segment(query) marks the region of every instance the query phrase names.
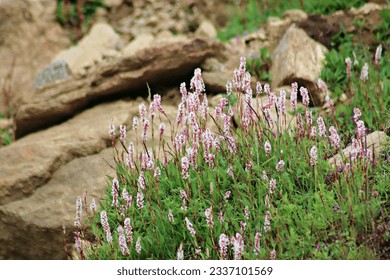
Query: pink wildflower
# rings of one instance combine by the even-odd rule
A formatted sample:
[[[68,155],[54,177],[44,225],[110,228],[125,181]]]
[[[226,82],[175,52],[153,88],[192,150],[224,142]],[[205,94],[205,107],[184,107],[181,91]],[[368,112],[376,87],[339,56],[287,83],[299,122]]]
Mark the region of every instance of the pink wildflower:
[[[228,237],[223,233],[219,236],[219,240],[220,258],[223,260],[225,260],[227,256],[228,248],[229,243],[230,245],[230,241]]]
[[[281,171],[285,164],[286,163],[282,160],[281,160],[277,163],[276,168],[276,169],[279,173]]]
[[[232,85],[231,81],[228,81],[226,84],[226,90],[227,96],[230,96],[232,93]]]
[[[76,201],[76,217],[74,223],[75,227],[79,228],[81,227],[82,211],[82,199],[79,195]]]
[[[184,260],[184,254],[182,246],[183,244],[181,243],[177,251],[177,260]]]
[[[256,82],[256,94],[259,95],[262,93],[262,87],[260,82]]]
[[[299,113],[296,117],[297,124],[298,130],[298,135],[299,137],[303,137],[305,134],[305,130],[304,132],[303,126],[302,115],[300,114]]]
[[[304,87],[300,87],[300,93],[302,97],[302,103],[307,107],[309,104],[310,99],[309,98],[308,90],[305,88]]]
[[[155,106],[155,108],[157,108],[160,113],[164,113],[164,111],[161,104],[161,96],[159,94],[155,94],[153,97],[153,102]]]
[[[260,232],[256,232],[255,236],[254,247],[254,251],[255,255],[258,255],[260,252],[260,242],[261,234]]]
[[[184,156],[183,158],[182,156],[181,163],[182,173],[183,179],[188,179],[189,177],[189,162],[188,158]]]
[[[138,108],[139,108],[139,113],[141,118],[141,122],[145,122],[144,121],[146,117],[146,107],[144,103],[141,103]]]
[[[362,68],[360,78],[363,82],[366,82],[368,78],[368,65],[366,62]]]
[[[269,183],[270,187],[269,188],[269,192],[271,195],[275,193],[274,192],[276,187],[276,179],[272,178],[271,179]]]
[[[196,92],[198,94],[205,91],[205,87],[201,74],[201,70],[202,69],[198,68],[194,70],[194,75],[192,79],[191,80],[190,84],[190,88]]]
[[[156,179],[157,181],[160,175],[161,175],[161,171],[159,167],[156,167],[154,171],[154,175],[153,175]]]
[[[185,219],[185,220],[187,228],[192,236],[195,236],[196,234],[196,232],[193,225],[186,216]]]
[[[245,206],[244,211],[244,215],[247,220],[249,219],[249,210],[248,206]]]
[[[225,139],[226,141],[227,139],[229,151],[234,154],[237,152],[237,148],[236,146],[234,137],[228,136],[226,136]]]
[[[265,84],[263,88],[264,88],[265,93],[267,93],[267,95],[270,95],[271,91],[269,84],[267,84],[269,83]]]
[[[311,129],[310,135],[310,139],[314,140],[314,142],[317,138],[317,131],[316,126],[312,126]]]
[[[264,231],[267,232],[271,230],[270,222],[271,220],[270,212],[268,211],[267,210],[265,214],[264,227]]]
[[[262,174],[262,178],[264,181],[268,181],[268,177],[265,170],[263,170]]]
[[[265,201],[265,205],[268,210],[270,207],[270,203],[268,194],[266,194]]]
[[[246,228],[246,222],[240,221],[239,223],[241,231],[242,232],[244,232]]]
[[[120,140],[124,145],[126,142],[126,125],[120,125]]]
[[[124,226],[127,239],[127,242],[130,244],[134,243],[133,242],[133,230],[130,222],[130,218],[126,218],[124,221]]]
[[[168,219],[170,223],[173,223],[174,221],[174,217],[171,209],[169,209],[168,212]]]
[[[122,199],[123,199],[125,203],[125,207],[126,209],[130,208],[131,202],[132,204],[133,197],[130,195],[128,193],[125,187],[122,192]]]
[[[145,119],[144,118],[144,122],[142,134],[142,141],[146,141],[147,131],[149,127],[150,123],[149,125],[149,120]]]
[[[312,146],[314,147],[311,147],[310,152],[310,165],[315,166],[317,163],[317,150],[316,146]]]
[[[140,256],[142,248],[141,243],[141,237],[138,237],[137,241],[136,242],[135,249],[136,251]]]
[[[224,122],[223,131],[224,135],[227,135],[229,131],[230,126],[230,122],[231,118],[229,115],[224,115],[223,118]]]
[[[126,165],[130,167],[130,169],[135,169],[135,163],[133,157],[133,156],[135,152],[135,150],[133,142],[130,142],[128,149],[128,155],[126,157],[125,161]]]
[[[133,130],[137,129],[139,121],[138,122],[138,117],[136,116],[133,117],[132,126]]]
[[[141,189],[139,188],[138,187],[137,198],[137,206],[140,211],[144,206],[144,196]]]
[[[322,79],[318,79],[317,84],[319,88],[320,88],[323,93],[327,94],[328,89],[326,84]]]
[[[365,136],[365,126],[363,121],[361,120],[360,120],[356,122],[356,138],[359,139],[363,139]]]
[[[101,222],[104,231],[106,235],[106,238],[107,242],[111,244],[112,242],[112,236],[108,221],[108,219],[106,211],[103,210],[100,214]]]
[[[118,206],[119,187],[119,181],[115,178],[113,178],[112,185],[112,192],[111,190],[112,196],[112,206]]]
[[[312,111],[310,110],[306,110],[305,114],[306,120],[306,124],[311,127],[312,125]]]
[[[276,258],[276,251],[273,249],[270,253],[270,258],[271,260],[275,260]]]
[[[221,224],[224,222],[224,216],[222,211],[221,210],[218,214],[218,218]]]
[[[326,138],[326,129],[324,121],[323,121],[322,117],[318,117],[317,120],[318,128],[318,132],[321,137]]]
[[[182,100],[183,102],[186,101],[188,95],[186,87],[186,85],[184,82],[180,84],[180,92],[182,96]]]
[[[209,228],[212,228],[214,224],[212,213],[212,206],[208,208],[206,208],[205,213],[207,224]]]
[[[332,125],[329,129],[330,135],[331,133],[330,138],[330,142],[331,146],[336,148],[339,149],[340,147],[340,139],[338,134],[336,130]]]
[[[90,209],[94,214],[97,210],[97,206],[94,198],[92,198],[92,200],[90,204]]]
[[[354,114],[353,119],[355,123],[358,121],[361,116],[361,112],[359,108],[354,108],[353,110]]]
[[[296,110],[297,106],[297,99],[298,85],[295,81],[293,84],[292,82],[291,89],[291,93],[290,98],[291,106],[293,110]]]
[[[243,257],[242,256],[244,249],[244,243],[242,235],[240,233],[236,233],[236,234],[233,245],[234,249],[234,258],[235,260],[239,260]]]
[[[277,99],[277,104],[278,114],[281,115],[286,115],[286,105],[285,107],[286,99],[286,92],[283,90],[280,91],[280,95]]]
[[[176,120],[177,124],[181,124],[182,123],[183,115],[184,117],[184,112],[185,104],[182,102],[181,102],[178,107],[178,112]]]
[[[378,67],[379,66],[381,57],[382,49],[382,45],[379,45],[376,50],[375,55],[375,63]]]
[[[163,123],[161,123],[159,127],[160,137],[160,139],[163,135],[165,130],[165,124]]]
[[[231,191],[226,191],[225,195],[225,199],[229,199],[231,195]]]
[[[229,177],[233,177],[233,172],[232,167],[228,167],[227,172],[227,173]]]
[[[118,230],[119,238],[119,244],[121,251],[123,255],[128,255],[129,253],[128,246],[127,248],[126,238],[122,226],[119,226],[117,230]]]
[[[352,139],[351,151],[350,156],[352,162],[356,160],[360,149],[360,144],[358,140],[354,138],[355,139]]]
[[[82,256],[83,249],[82,246],[82,240],[80,236],[80,232],[78,231],[76,232],[75,233],[75,245],[76,249],[81,255]]]
[[[115,125],[113,121],[113,119],[112,119],[109,126],[109,134],[111,138],[115,138]]]
[[[182,198],[187,199],[188,197],[187,198],[187,194],[184,190],[180,190],[180,194]]]
[[[351,77],[351,60],[348,56],[345,60],[346,66],[346,71],[348,79],[352,78]]]
[[[150,105],[149,106],[149,113],[152,120],[154,119],[155,115],[155,107],[156,109],[154,101],[151,101]]]

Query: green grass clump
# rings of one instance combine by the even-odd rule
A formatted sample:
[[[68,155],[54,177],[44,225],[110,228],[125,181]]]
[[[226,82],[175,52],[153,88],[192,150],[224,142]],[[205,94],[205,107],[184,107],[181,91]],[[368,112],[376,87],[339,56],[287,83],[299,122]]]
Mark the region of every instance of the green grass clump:
[[[0,147],[3,146],[9,145],[11,144],[13,140],[13,136],[12,129],[10,128],[6,128],[4,129],[0,128]],[[2,114],[0,112],[0,120],[2,119],[6,119],[6,117]],[[12,113],[11,109],[10,110]]]
[[[97,208],[93,202],[89,210],[85,200],[77,199],[75,246],[83,259],[292,259],[375,259],[380,257],[372,244],[361,239],[377,231],[379,224],[388,214],[388,186],[384,172],[388,172],[388,152],[376,153],[366,146],[365,131],[357,128],[352,134],[356,146],[350,155],[342,155],[341,151],[345,144],[337,136],[345,132],[333,128],[331,122],[325,122],[325,128],[317,123],[321,118],[305,105],[300,111],[285,112],[284,92],[277,96],[264,85],[264,90],[268,95],[268,102],[263,104],[253,97],[250,87],[250,74],[246,70],[246,61],[243,57],[232,81],[228,82],[228,92],[213,111],[209,108],[200,70],[196,70],[189,90],[183,83],[180,90],[183,95],[175,124],[168,120],[159,95],[155,95],[147,110],[145,105],[140,105],[140,114],[133,122],[133,133],[142,137],[127,144],[124,125],[120,127],[119,142],[113,123],[110,128],[113,145],[116,174],[114,178],[108,178],[107,192],[103,196]],[[166,122],[168,127],[161,126],[157,132],[152,129],[155,122]],[[331,157],[338,154],[343,156],[336,166]],[[146,140],[152,134],[154,141],[148,146]],[[272,116],[269,111],[277,107],[277,114]],[[89,245],[82,241],[92,235]],[[262,87],[258,84],[256,92],[260,93]],[[375,92],[367,92],[375,98]]]
[[[370,130],[384,130],[387,122],[389,121],[390,95],[390,56],[388,52],[389,44],[389,40],[385,35],[389,31],[382,28],[390,24],[389,20],[386,16],[390,10],[384,10],[381,12],[382,18],[382,22],[375,32],[377,46],[381,45],[382,51],[379,64],[375,63],[375,55],[376,50],[357,40],[355,36],[342,30],[332,40],[333,49],[326,54],[326,61],[323,69],[321,73],[321,77],[332,90],[332,99],[339,99],[343,94],[346,99],[342,105],[336,107],[333,117],[333,120],[339,128],[346,132],[350,132],[354,129],[353,125],[350,121],[353,114],[353,107],[361,108],[363,116],[362,118]],[[364,82],[361,79],[361,72],[363,67],[367,62],[369,79]],[[346,64],[347,57],[351,62],[351,76],[347,77]]]
[[[94,0],[85,2],[81,7],[78,0],[57,0],[57,4],[56,15],[57,20],[61,25],[72,29],[72,35],[71,33],[72,40],[78,41],[89,29],[91,20],[97,9],[104,6],[104,0]]]
[[[226,41],[237,36],[243,35],[246,32],[252,32],[259,28],[261,24],[265,23],[270,16],[279,17],[287,10],[292,9],[300,9],[311,14],[330,14],[339,10],[345,10],[354,7],[360,7],[368,1],[362,0],[340,0],[336,1],[332,0],[319,1],[315,0],[286,0],[282,1],[278,0],[269,1],[257,0],[250,0],[248,1],[235,1],[236,5],[230,7],[232,16],[230,18],[226,27],[218,32],[218,38],[223,41]]]

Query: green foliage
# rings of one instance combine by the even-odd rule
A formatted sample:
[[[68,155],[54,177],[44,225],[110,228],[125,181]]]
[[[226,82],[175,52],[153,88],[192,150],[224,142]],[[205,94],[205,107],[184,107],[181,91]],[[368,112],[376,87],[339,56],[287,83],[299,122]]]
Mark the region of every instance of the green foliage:
[[[218,110],[207,115],[200,82],[195,85],[197,92],[189,92],[183,103],[183,113],[187,118],[179,118],[167,131],[173,131],[170,143],[157,136],[149,146],[141,139],[137,139],[137,149],[119,149],[116,140],[116,134],[112,133],[116,166],[117,187],[114,178],[108,178],[107,189],[98,209],[90,212],[82,223],[94,237],[90,247],[78,245],[82,258],[93,259],[175,259],[183,252],[184,259],[269,259],[275,252],[277,259],[371,259],[379,257],[358,237],[372,233],[383,216],[387,216],[388,186],[384,172],[388,172],[388,150],[372,157],[365,152],[359,153],[356,159],[342,156],[341,168],[333,167],[328,158],[340,152],[345,143],[338,149],[330,140],[331,135],[312,137],[310,122],[304,118],[301,134],[292,123],[296,121],[297,111],[292,111],[293,118],[290,123],[281,110],[272,122],[260,108],[259,102],[246,94],[247,90],[241,83],[234,83],[233,93],[220,101]],[[130,218],[131,232],[125,235],[128,253],[121,248],[118,227],[124,227],[126,218]],[[107,213],[109,226],[113,240],[110,244],[100,216],[103,210]],[[164,120],[164,109],[158,109],[159,96],[154,95],[152,103],[157,106],[156,114],[150,121]],[[231,125],[224,130],[224,118],[230,114],[234,110],[236,129]],[[220,238],[224,235],[230,238],[225,257],[221,252]],[[239,75],[234,78],[236,82],[245,76],[245,62],[241,63]],[[244,244],[242,256],[236,254],[241,235]],[[81,238],[87,238],[84,227],[75,227]],[[141,130],[149,115],[140,114]],[[317,149],[316,162],[310,151],[314,145]],[[367,148],[363,139],[358,139],[363,151]],[[268,141],[272,149],[267,153],[264,148]],[[354,137],[354,131],[338,131]],[[127,204],[126,192],[132,197],[131,203]],[[186,176],[185,158],[190,162]],[[180,149],[180,135],[185,135]],[[142,248],[137,252],[137,239]],[[333,122],[327,121],[325,126],[330,127]],[[215,126],[210,127],[208,120],[214,122]],[[121,137],[122,148],[127,145]],[[191,149],[195,149],[195,155],[191,157]],[[278,169],[282,159],[285,165]],[[303,107],[305,114],[311,109]],[[164,151],[160,158],[157,151]],[[201,81],[198,75],[194,81]],[[174,219],[168,218],[171,212]],[[277,184],[272,187],[273,179]]]
[[[374,57],[371,53],[376,51],[361,43],[356,41],[354,36],[342,30],[332,39],[332,45],[333,49],[326,54],[326,64],[321,73],[321,77],[328,85],[332,90],[332,98],[339,98],[344,93],[348,98],[348,102],[337,107],[334,116],[338,127],[345,131],[349,131],[353,130],[353,126],[350,122],[355,107],[360,108],[364,117],[362,118],[367,126],[370,130],[383,130],[385,125],[389,119],[390,91],[389,76],[390,78],[390,57],[388,53],[388,29],[381,28],[388,25],[388,12],[382,12],[382,24],[376,30],[376,38],[384,41],[377,41],[378,47],[381,43],[383,49],[379,67],[374,62]],[[361,69],[366,62],[369,67],[369,79],[365,83],[360,80]],[[347,78],[345,58],[350,57],[352,64],[351,79]]]
[[[389,34],[390,26],[390,9],[384,9],[380,11],[380,12],[382,20],[380,25],[376,27],[375,32],[374,31],[375,35],[377,41],[386,43],[388,46],[390,43],[390,38]]]
[[[12,135],[11,129],[1,129],[0,127],[0,147],[8,145],[12,143],[13,136]],[[0,113],[0,119],[4,119],[5,117],[4,115]],[[11,114],[11,110],[10,108],[10,112]]]
[[[359,7],[368,1],[364,0],[325,0],[321,1],[313,0],[281,0],[268,1],[251,0],[247,1],[235,1],[236,5],[231,7],[231,17],[225,29],[218,31],[218,36],[220,40],[225,41],[248,32],[252,32],[260,27],[260,24],[265,23],[270,16],[279,17],[287,10],[292,9],[300,9],[311,14],[330,14],[338,10],[345,10],[354,7]]]
[[[262,48],[259,50],[259,54],[247,60],[246,68],[247,68],[249,73],[257,79],[261,81],[267,82],[271,82],[271,76],[270,71],[271,63],[271,59],[269,55],[269,49],[267,48]]]
[[[77,39],[81,38],[81,34],[88,31],[91,18],[95,14],[97,9],[104,6],[104,0],[94,0],[85,2],[83,6],[78,6],[78,0],[63,1],[65,0],[57,0],[57,5],[56,16],[59,23],[64,26],[70,27],[75,29],[71,36],[77,41]]]

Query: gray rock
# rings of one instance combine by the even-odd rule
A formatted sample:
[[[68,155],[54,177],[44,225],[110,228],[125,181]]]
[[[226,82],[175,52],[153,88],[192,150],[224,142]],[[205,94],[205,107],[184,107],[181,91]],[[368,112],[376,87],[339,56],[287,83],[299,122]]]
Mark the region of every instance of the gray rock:
[[[0,84],[8,87],[10,92],[7,94],[0,94],[0,112],[5,113],[8,109],[8,105],[11,105],[23,95],[30,90],[38,72],[48,65],[56,54],[70,43],[68,36],[58,23],[55,18],[56,1],[48,0],[12,0],[6,1],[2,0],[0,3],[0,59],[1,63],[0,72]]]
[[[65,82],[59,82],[41,89],[39,94],[33,94],[21,100],[16,109],[16,137],[18,138],[31,132],[46,127],[70,117],[93,101],[122,92],[146,87],[146,83],[152,84],[170,80],[178,81],[188,75],[208,57],[212,56],[223,48],[221,44],[215,41],[196,38],[191,38],[149,48],[128,59],[120,58],[100,67],[88,75],[75,75]]]
[[[127,119],[129,112],[136,112],[138,108],[131,103],[121,101],[119,102],[105,104],[89,109],[69,120],[61,124],[42,131],[36,132],[16,141],[10,145],[0,148],[0,158],[5,160],[0,160],[0,205],[8,203],[31,195],[38,188],[50,179],[54,171],[71,160],[77,157],[90,155],[98,152],[110,145],[110,138],[108,134],[108,126],[112,118],[117,123],[122,123]]]
[[[114,172],[106,162],[113,164],[111,148],[107,148],[95,155],[75,159],[59,168],[53,175],[49,182],[34,192],[31,196],[0,207],[0,259],[67,259],[63,241],[62,225],[66,225],[67,231],[66,239],[69,245],[74,243],[73,233],[74,229],[73,223],[75,215],[75,203],[78,195],[82,195],[87,190],[89,201],[94,197],[97,203],[99,198],[104,194],[106,175],[115,176]]]
[[[285,85],[291,85],[292,82],[298,82],[299,84],[308,88],[311,96],[311,101],[317,106],[324,104],[324,96],[319,91],[316,85],[322,69],[325,58],[325,54],[327,51],[326,47],[311,39],[303,30],[292,25],[286,32],[273,53],[271,57],[272,61],[271,73],[272,77],[272,87],[275,88]]]
[[[99,105],[88,112],[88,117],[84,115],[82,123],[79,116],[77,122],[71,120],[61,125],[54,131],[50,133],[38,132],[35,137],[29,139],[31,146],[36,145],[38,150],[48,149],[45,155],[51,161],[55,160],[62,165],[53,171],[53,167],[45,163],[44,159],[36,155],[32,155],[27,148],[24,152],[30,154],[30,161],[35,163],[28,168],[30,162],[24,158],[24,163],[17,163],[12,160],[8,162],[10,172],[7,176],[22,178],[28,178],[24,173],[30,176],[25,185],[21,186],[14,184],[18,192],[11,191],[13,183],[8,180],[9,186],[2,185],[0,190],[5,188],[12,192],[12,197],[8,198],[7,203],[0,206],[0,259],[67,259],[63,244],[63,224],[67,229],[66,240],[69,248],[74,244],[74,234],[75,203],[78,196],[86,192],[88,196],[88,205],[83,209],[87,212],[90,201],[93,197],[98,204],[107,186],[107,176],[115,176],[115,170],[111,167],[115,165],[113,158],[114,150],[105,146],[112,144],[108,136],[108,125],[112,116],[117,129],[121,123],[128,126],[127,143],[133,141],[136,151],[143,151],[144,145],[139,141],[140,133],[135,133],[130,129],[133,116],[138,115],[138,105],[142,102],[148,105],[146,101],[138,99],[133,102],[125,102],[121,101],[110,104]],[[163,108],[169,120],[174,123],[177,113],[177,107],[163,103]],[[48,174],[46,180],[35,181],[35,189],[22,197],[19,193],[28,191],[27,187],[32,187],[33,176],[41,177],[40,172]],[[146,146],[150,148],[153,142],[158,144],[159,138],[159,133],[154,133],[154,139],[149,131],[146,140]],[[153,125],[156,132],[160,126],[159,114],[158,112]],[[164,140],[168,142],[171,138],[170,129],[166,129]],[[22,156],[15,146],[12,150],[7,151],[17,154],[15,158]],[[163,122],[169,127],[169,121],[162,117]],[[122,149],[118,143],[117,147],[121,153]],[[161,159],[162,149],[160,154],[155,155]],[[0,171],[5,167],[0,163]],[[28,170],[24,172],[18,171],[24,168]],[[55,148],[60,151],[55,154]],[[23,143],[23,139],[16,142]],[[74,122],[69,127],[69,122]],[[106,145],[101,141],[106,140]],[[1,179],[5,174],[0,174]]]
[[[70,48],[59,53],[54,60],[63,60],[67,62],[72,73],[79,73],[84,74],[96,66],[103,62],[103,56],[107,51],[115,49],[115,47],[120,41],[119,35],[115,32],[111,26],[105,23],[95,23],[89,33],[84,36],[77,45]]]
[[[66,62],[62,60],[59,60],[54,62],[48,66],[38,74],[32,88],[35,89],[42,86],[46,85],[51,84],[57,81],[64,80],[68,79],[72,74],[71,70]]]

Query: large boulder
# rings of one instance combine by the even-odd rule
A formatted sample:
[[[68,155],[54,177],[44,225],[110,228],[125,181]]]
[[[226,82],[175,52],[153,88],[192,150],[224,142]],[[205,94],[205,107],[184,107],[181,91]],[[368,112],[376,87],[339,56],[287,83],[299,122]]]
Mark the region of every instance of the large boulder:
[[[84,191],[88,191],[88,196],[97,199],[104,193],[106,175],[113,176],[115,173],[108,164],[113,164],[112,155],[112,148],[107,148],[97,154],[75,159],[59,168],[48,183],[36,190],[32,195],[0,207],[0,259],[67,259],[63,241],[64,237],[62,230],[64,224],[67,229],[66,239],[69,245],[74,243],[72,236],[74,230],[73,225],[73,220],[75,216],[75,203],[78,195],[82,195]]]
[[[148,108],[148,102],[140,99],[130,102],[119,101],[108,104],[99,105],[92,109],[88,110],[88,116],[82,114],[55,128],[47,129],[52,133],[38,132],[16,142],[17,143],[29,138],[31,145],[35,144],[41,151],[45,146],[48,150],[45,155],[49,160],[44,160],[38,155],[31,155],[30,160],[24,160],[24,163],[7,162],[11,166],[7,169],[14,172],[10,176],[17,177],[27,183],[20,185],[9,181],[7,186],[1,186],[0,190],[8,189],[10,196],[0,204],[0,259],[64,259],[68,257],[62,240],[66,238],[68,251],[74,243],[74,231],[75,205],[76,200],[79,195],[88,194],[88,205],[93,197],[98,204],[107,187],[107,176],[115,176],[114,161],[115,149],[106,147],[112,143],[107,131],[111,117],[117,129],[121,123],[128,126],[126,145],[132,140],[136,147],[136,151],[143,151],[144,147],[139,139],[141,132],[131,130],[132,118],[138,114],[138,105],[144,102]],[[153,123],[155,131],[153,139],[149,129],[145,144],[150,150],[153,142],[158,147],[159,137],[158,128],[161,122],[165,123],[167,128],[163,138],[167,143],[171,138],[169,122],[174,124],[177,113],[177,107],[163,103],[163,107],[167,118],[157,113]],[[40,177],[43,171],[45,176],[42,180],[34,181],[34,186],[26,178]],[[21,153],[12,145],[7,155],[13,152],[20,157]],[[28,169],[29,162],[34,162],[35,173]],[[60,135],[60,127],[67,131],[67,135]],[[154,152],[161,159],[162,148]],[[118,152],[122,154],[122,146],[117,142]],[[63,235],[63,225],[68,230]],[[17,186],[17,190],[13,190],[11,185]],[[24,168],[28,172],[18,172]],[[48,165],[47,161],[51,161],[53,166]],[[72,143],[70,137],[75,138]],[[25,191],[23,195],[18,194]],[[55,146],[59,151],[55,151]]]
[[[194,38],[157,46],[146,49],[128,58],[121,58],[99,68],[94,72],[87,75],[76,75],[70,79],[41,88],[20,102],[16,109],[15,123],[17,128],[15,136],[20,137],[38,129],[52,125],[70,117],[93,101],[127,91],[146,88],[146,84],[163,84],[169,82],[180,82],[207,58],[213,55],[222,48],[221,44],[215,41],[198,38]]]
[[[321,73],[327,50],[327,48],[311,39],[303,30],[293,25],[289,27],[272,55],[272,65],[271,69],[272,81],[272,87],[274,88],[285,85],[290,85],[294,82],[298,82],[301,86],[305,86],[309,89],[314,105],[318,106],[323,104],[324,100],[324,96],[322,96],[316,85]]]
[[[29,196],[40,186],[49,180],[54,171],[64,164],[77,157],[90,155],[98,152],[110,145],[110,138],[108,134],[108,126],[112,117],[117,123],[122,123],[127,119],[129,112],[137,110],[137,106],[127,102],[120,101],[110,104],[104,104],[94,108],[87,110],[64,123],[36,133],[31,134],[7,146],[0,149],[0,158],[5,160],[0,160],[0,205],[4,204]]]
[[[65,61],[69,66],[70,70],[74,73],[81,73],[83,74],[87,71],[92,69],[103,61],[104,56],[112,56],[111,53],[115,51],[116,46],[120,43],[120,37],[116,33],[111,26],[105,23],[98,23],[93,26],[88,34],[83,37],[77,45],[61,52],[54,58],[54,61]]]
[[[0,62],[1,60],[0,75],[1,79],[0,86],[4,86],[3,82],[6,82],[8,88],[7,92],[0,93],[0,112],[4,113],[8,110],[7,106],[11,105],[16,100],[26,91],[30,89],[35,79],[37,73],[48,64],[59,51],[67,46],[70,42],[67,36],[55,19],[56,1],[48,0],[2,0],[0,3]]]

